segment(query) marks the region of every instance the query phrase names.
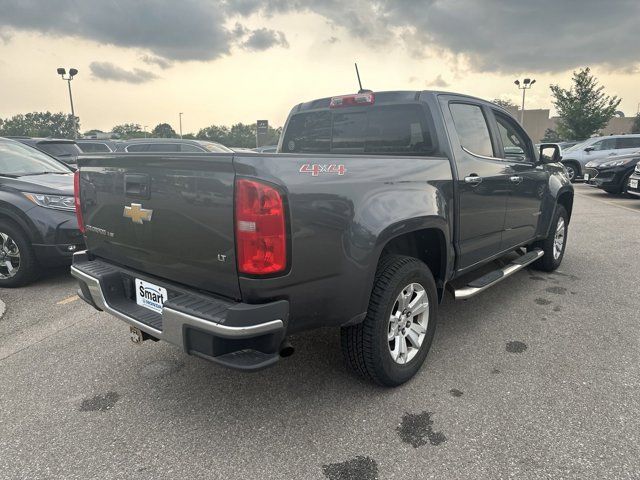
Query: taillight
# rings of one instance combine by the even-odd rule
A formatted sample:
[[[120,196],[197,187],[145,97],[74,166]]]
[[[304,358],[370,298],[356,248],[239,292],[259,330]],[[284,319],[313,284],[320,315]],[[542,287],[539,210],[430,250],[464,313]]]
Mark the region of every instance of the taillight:
[[[78,169],[74,173],[74,199],[76,215],[79,229],[81,233],[85,234],[85,228],[82,214],[80,196],[80,173]]]
[[[375,100],[375,96],[373,92],[366,93],[347,95],[342,96],[332,97],[330,103],[330,108],[335,108],[352,106],[369,105],[374,104]]]
[[[246,179],[237,179],[235,187],[235,219],[238,271],[245,274],[260,275],[277,273],[285,270],[287,261],[287,248],[285,222],[285,213],[282,196],[278,190],[266,184],[257,181]]]

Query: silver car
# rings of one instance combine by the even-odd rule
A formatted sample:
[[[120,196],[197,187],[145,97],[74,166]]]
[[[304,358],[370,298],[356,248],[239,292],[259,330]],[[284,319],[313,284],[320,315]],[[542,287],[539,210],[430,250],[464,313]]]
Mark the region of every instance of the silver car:
[[[614,135],[603,137],[594,137],[562,151],[562,161],[572,182],[579,178],[583,177],[585,167],[588,162],[596,160],[601,160],[606,158],[635,152],[640,149],[640,134],[629,134],[627,135]]]

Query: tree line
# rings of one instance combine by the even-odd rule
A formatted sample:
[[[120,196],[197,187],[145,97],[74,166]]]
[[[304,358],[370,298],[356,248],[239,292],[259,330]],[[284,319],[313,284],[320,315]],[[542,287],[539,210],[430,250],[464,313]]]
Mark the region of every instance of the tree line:
[[[589,67],[573,73],[571,87],[566,89],[556,85],[550,86],[554,106],[560,118],[557,130],[548,129],[542,141],[582,140],[590,137],[602,130],[614,116],[621,101],[616,95],[612,97],[605,94],[604,88],[591,73]],[[0,136],[18,136],[76,138],[80,136],[80,120],[65,113],[38,112],[19,114],[7,119],[0,119]],[[237,123],[231,126],[212,125],[201,129],[196,133],[184,134],[183,138],[208,140],[232,147],[252,148],[256,146],[256,124]],[[125,123],[113,127],[110,132],[118,138],[139,138],[144,137],[175,138],[179,136],[169,123],[161,123],[155,126],[151,132],[145,132],[139,124]],[[266,138],[261,142],[266,145],[276,144],[282,131],[282,127],[276,128],[269,127]],[[640,112],[636,116],[630,133],[640,133]],[[493,101],[505,107],[518,108],[515,104],[508,100],[497,99]],[[83,133],[88,136],[104,132],[97,130],[90,130]]]

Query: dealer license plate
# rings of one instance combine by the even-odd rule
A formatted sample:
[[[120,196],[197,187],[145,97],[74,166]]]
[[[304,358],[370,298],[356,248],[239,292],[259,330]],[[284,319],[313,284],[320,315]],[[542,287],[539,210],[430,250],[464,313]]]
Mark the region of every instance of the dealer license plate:
[[[590,176],[589,174],[584,174],[584,180],[587,181],[589,180]]]
[[[167,290],[164,288],[139,279],[135,279],[136,295],[136,301],[138,305],[142,306],[158,313],[161,313],[164,302],[168,299]]]
[[[632,188],[637,189],[638,187],[638,180],[634,179],[631,179],[629,183],[629,186]]]

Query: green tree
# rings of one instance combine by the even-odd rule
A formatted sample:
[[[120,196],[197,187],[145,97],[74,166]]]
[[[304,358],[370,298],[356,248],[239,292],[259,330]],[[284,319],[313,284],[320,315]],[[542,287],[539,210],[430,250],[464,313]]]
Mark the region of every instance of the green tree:
[[[573,84],[570,89],[564,89],[557,85],[551,85],[551,91],[554,98],[553,103],[560,117],[557,128],[561,137],[568,139],[586,139],[606,126],[615,113],[621,101],[617,96],[610,97],[604,94],[604,86],[599,86],[597,80],[591,73],[588,67],[573,74],[572,80]]]
[[[0,124],[0,135],[5,136],[21,136],[44,137],[69,138],[74,138],[78,137],[79,120],[68,114],[60,113],[53,113],[48,112],[35,112],[24,114],[19,114],[3,120]]]
[[[557,143],[563,140],[556,130],[549,128],[547,128],[541,141],[547,143]]]
[[[229,147],[248,148],[256,148],[256,124],[249,124],[237,123],[230,127],[224,126],[212,125],[202,129],[197,134],[195,138],[217,142]],[[282,130],[281,126],[276,129],[269,127],[265,141],[265,145],[277,144]]]
[[[152,131],[153,136],[163,138],[175,138],[176,134],[175,130],[167,123],[161,123],[156,125]]]
[[[518,107],[513,101],[506,99],[501,99],[497,98],[491,101],[494,103],[506,109],[518,109]]]
[[[631,128],[631,132],[629,133],[640,133],[640,111],[635,117],[634,121]]]
[[[114,126],[111,130],[112,133],[116,135],[120,138],[133,138],[145,136],[141,128],[140,124],[128,123],[118,125]]]

